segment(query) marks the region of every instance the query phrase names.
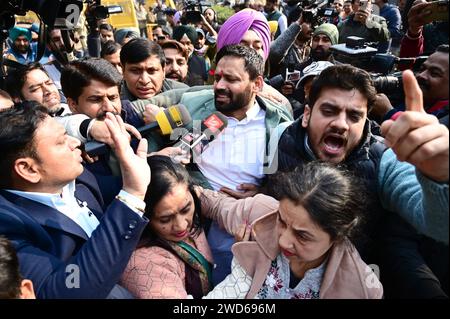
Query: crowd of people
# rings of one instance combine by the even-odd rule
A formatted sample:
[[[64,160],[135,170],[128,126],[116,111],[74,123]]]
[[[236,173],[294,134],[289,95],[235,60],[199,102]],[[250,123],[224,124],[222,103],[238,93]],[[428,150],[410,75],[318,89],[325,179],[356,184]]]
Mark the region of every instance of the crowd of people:
[[[449,147],[448,118],[449,70],[448,21],[432,21],[430,3],[423,0],[393,2],[389,0],[325,0],[328,11],[315,10],[319,2],[267,0],[225,1],[192,14],[180,0],[173,9],[160,0],[147,9],[145,1],[134,0],[138,28],[117,29],[106,20],[94,18],[88,6],[81,24],[69,32],[52,28],[47,29],[45,53],[38,49],[35,26],[17,25],[10,29],[3,58],[5,78],[0,93],[0,298],[183,299],[187,298],[272,299],[345,299],[448,298],[449,182]],[[393,65],[388,74],[374,74],[374,59],[353,66],[334,54],[336,46],[357,38],[362,38],[381,57],[409,62]],[[385,90],[375,82],[388,75],[397,81],[395,92]],[[227,8],[233,13],[219,20],[217,7]],[[106,145],[100,153],[89,153],[88,145]],[[183,124],[180,108],[186,108],[192,121]]]

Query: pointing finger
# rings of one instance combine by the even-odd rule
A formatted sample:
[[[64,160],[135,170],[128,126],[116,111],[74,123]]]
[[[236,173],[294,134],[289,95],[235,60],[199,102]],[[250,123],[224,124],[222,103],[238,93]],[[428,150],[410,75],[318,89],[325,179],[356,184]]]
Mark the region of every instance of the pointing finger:
[[[405,95],[406,111],[413,111],[425,113],[423,106],[422,92],[414,75],[412,71],[408,70],[403,72],[403,84]]]

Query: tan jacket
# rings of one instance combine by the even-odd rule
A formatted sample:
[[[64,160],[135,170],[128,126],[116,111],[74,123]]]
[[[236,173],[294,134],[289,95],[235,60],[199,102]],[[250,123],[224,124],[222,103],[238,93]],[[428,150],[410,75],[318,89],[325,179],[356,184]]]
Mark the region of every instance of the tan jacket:
[[[251,278],[251,284],[246,295],[247,299],[254,298],[262,286],[270,269],[271,263],[279,254],[278,237],[276,231],[276,223],[278,203],[275,199],[261,194],[242,200],[238,200],[205,190],[201,197],[202,211],[215,220],[230,233],[234,233],[241,223],[246,220],[253,224],[252,241],[240,242],[233,245],[232,250],[236,260],[239,264]],[[380,299],[383,295],[383,287],[376,276],[360,257],[357,251],[348,240],[332,247],[320,289],[320,299],[329,299],[345,298],[350,299]]]

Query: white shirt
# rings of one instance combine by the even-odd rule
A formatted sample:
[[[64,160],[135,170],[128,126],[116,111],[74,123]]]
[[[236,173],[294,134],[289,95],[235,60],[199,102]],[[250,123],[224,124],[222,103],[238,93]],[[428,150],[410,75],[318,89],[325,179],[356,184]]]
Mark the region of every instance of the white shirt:
[[[283,13],[278,20],[278,29],[280,30],[280,34],[284,32],[287,28],[288,26],[287,22],[287,18]]]
[[[219,190],[223,186],[236,190],[237,186],[242,183],[250,183],[259,185],[261,180],[264,176],[263,169],[265,154],[266,140],[265,111],[256,103],[248,110],[244,119],[240,121],[232,117],[228,117],[228,125],[215,141],[210,143],[208,147],[197,161],[197,164],[200,170],[215,190]]]
[[[10,192],[23,197],[40,203],[55,209],[69,218],[82,228],[89,238],[92,234],[99,224],[99,221],[87,206],[87,203],[77,199],[75,196],[75,180],[64,187],[61,194],[54,194],[34,192],[29,192],[5,189]],[[142,210],[145,209],[145,203],[140,199],[130,194],[123,190],[118,193],[118,197],[122,197],[121,201],[142,218],[143,214],[137,208]]]
[[[7,190],[10,192],[53,208],[65,215],[76,223],[84,230],[88,237],[90,237],[92,233],[99,224],[99,222],[95,215],[91,212],[86,203],[79,200],[75,197],[75,180],[64,187],[61,194],[54,194],[34,192],[29,192],[13,190]]]

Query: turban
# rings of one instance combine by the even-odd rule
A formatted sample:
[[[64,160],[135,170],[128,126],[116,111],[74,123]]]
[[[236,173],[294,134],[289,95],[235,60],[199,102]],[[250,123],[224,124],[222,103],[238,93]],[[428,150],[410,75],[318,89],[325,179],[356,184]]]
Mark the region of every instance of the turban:
[[[225,22],[220,28],[217,39],[217,50],[219,50],[226,45],[239,44],[245,33],[250,29],[256,32],[260,38],[263,45],[264,59],[266,60],[269,54],[271,38],[270,35],[270,29],[266,18],[261,12],[250,9],[244,9],[231,16]]]
[[[116,30],[115,35],[114,33],[115,41],[116,42],[123,46],[125,44],[124,42],[125,38],[132,38],[130,39],[138,38],[140,34],[133,29],[129,28],[123,28],[125,29],[120,29]]]
[[[29,29],[21,27],[16,27],[18,26],[11,28],[9,31],[9,37],[13,43],[19,36],[25,36],[29,42],[31,41],[32,37],[31,32]]]
[[[193,45],[197,41],[198,35],[196,29],[190,26],[184,25],[177,25],[179,26],[175,26],[173,30],[173,34],[172,38],[175,40],[180,41],[185,34],[187,35]]]

